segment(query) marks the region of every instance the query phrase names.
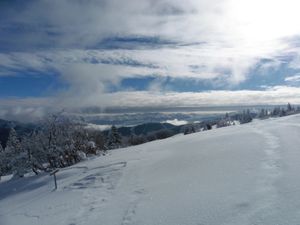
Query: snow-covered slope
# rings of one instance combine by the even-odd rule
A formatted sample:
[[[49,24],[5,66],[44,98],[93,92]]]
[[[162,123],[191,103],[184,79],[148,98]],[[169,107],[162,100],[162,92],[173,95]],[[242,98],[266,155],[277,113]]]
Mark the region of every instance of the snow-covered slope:
[[[263,121],[256,121],[250,124],[223,128],[185,136],[179,136],[134,147],[112,151],[108,156],[92,159],[62,170],[58,174],[58,190],[53,191],[53,179],[47,175],[34,176],[19,180],[1,181],[0,186],[0,225],[28,224],[47,225],[53,224],[74,225],[86,224],[117,225],[137,224],[142,225],[210,225],[231,224],[242,225],[246,224],[291,225],[300,224],[300,115],[276,119],[270,119]]]

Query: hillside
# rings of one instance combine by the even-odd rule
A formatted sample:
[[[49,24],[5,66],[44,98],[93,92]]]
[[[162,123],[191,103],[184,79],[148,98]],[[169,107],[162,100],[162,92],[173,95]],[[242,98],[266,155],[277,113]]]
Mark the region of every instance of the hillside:
[[[148,225],[181,225],[185,224],[194,225],[233,225],[256,224],[273,225],[278,224],[295,225],[300,223],[300,201],[298,197],[300,193],[300,149],[300,115],[285,117],[252,122],[248,124],[229,127],[202,132],[184,136],[178,136],[133,147],[111,151],[107,156],[87,160],[72,167],[61,169],[58,173],[58,190],[53,191],[53,178],[46,174],[37,176],[29,176],[23,179],[11,180],[7,177],[0,182],[0,225],[28,224],[47,225],[53,224],[64,225],[96,224],[115,225],[127,225],[131,224]]]

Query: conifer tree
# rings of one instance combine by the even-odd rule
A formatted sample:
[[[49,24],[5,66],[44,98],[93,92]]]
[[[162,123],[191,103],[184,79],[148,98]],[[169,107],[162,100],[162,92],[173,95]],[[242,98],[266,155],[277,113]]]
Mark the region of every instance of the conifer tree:
[[[25,150],[22,148],[21,143],[14,128],[11,128],[7,142],[4,154],[5,154],[6,168],[11,171],[16,175],[20,177],[23,177],[25,173],[28,168],[28,156]]]
[[[120,148],[122,143],[122,138],[119,133],[116,127],[113,125],[111,128],[108,138],[107,142],[107,146],[109,149],[113,149]]]
[[[4,154],[4,150],[0,141],[0,181],[1,179],[2,174],[3,176],[4,170],[4,166],[5,164],[4,159],[5,155]]]

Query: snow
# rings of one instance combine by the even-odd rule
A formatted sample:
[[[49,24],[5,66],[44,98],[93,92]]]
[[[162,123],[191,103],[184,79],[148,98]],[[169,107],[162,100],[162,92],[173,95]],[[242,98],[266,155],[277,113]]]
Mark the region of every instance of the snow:
[[[105,130],[109,130],[110,129],[112,125],[100,125],[96,124],[88,123],[86,126],[87,129],[91,129],[103,131]]]
[[[257,121],[247,124],[228,127],[187,135],[182,135],[133,147],[111,151],[108,155],[87,160],[68,168],[62,169],[57,173],[58,185],[58,190],[54,191],[54,185],[53,178],[46,174],[35,176],[28,176],[22,179],[14,179],[4,178],[0,183],[0,225],[30,224],[47,225],[53,224],[72,225],[94,224],[113,225],[127,225],[131,224],[148,225],[221,225],[235,225],[254,224],[275,225],[280,224],[293,225],[300,224],[300,150],[300,115],[280,118]]]
[[[163,121],[163,123],[167,123],[177,126],[188,124],[188,121],[184,120],[172,119],[174,120],[169,120]]]

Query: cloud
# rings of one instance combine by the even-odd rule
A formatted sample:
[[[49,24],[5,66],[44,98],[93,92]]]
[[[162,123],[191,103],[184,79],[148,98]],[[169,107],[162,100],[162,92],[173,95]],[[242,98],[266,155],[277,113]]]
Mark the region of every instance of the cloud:
[[[300,80],[300,74],[296,74],[298,75],[289,76],[285,78],[285,81],[288,82],[299,82]]]
[[[282,90],[288,90],[298,94],[298,90],[283,88],[258,92],[242,91],[210,91],[199,93],[186,93],[166,92],[165,80],[169,78],[192,79],[210,82],[216,87],[231,89],[245,82],[253,75],[251,71],[256,68],[261,72],[268,74],[278,70],[285,62],[284,56],[291,56],[293,60],[288,67],[300,70],[298,60],[300,52],[296,44],[300,31],[300,18],[298,10],[300,3],[292,0],[265,1],[255,0],[250,1],[242,0],[190,0],[186,1],[172,0],[90,0],[86,1],[78,0],[42,0],[40,1],[7,1],[0,6],[0,76],[17,76],[26,71],[28,75],[58,74],[61,81],[67,84],[67,88],[58,91],[55,95],[43,100],[42,105],[51,103],[61,107],[77,107],[121,105],[126,106],[134,105],[147,106],[152,104],[160,106],[165,105],[160,101],[167,101],[169,105],[177,105],[227,104],[241,104],[249,101],[249,103],[286,102],[279,94],[287,98],[293,98]],[[125,92],[109,93],[109,85],[119,85],[123,79],[135,77],[150,77],[157,77],[149,87],[149,92]],[[30,106],[32,100],[24,99]],[[16,102],[23,109],[23,103]],[[276,95],[275,100],[267,99],[272,97]]]
[[[185,107],[217,106],[224,105],[245,105],[268,104],[285,104],[290,101],[294,104],[300,104],[300,88],[285,86],[276,86],[274,87],[270,87],[264,90],[258,91],[249,90],[231,91],[215,91],[193,92],[185,92],[181,93],[175,92],[158,93],[148,92],[122,92],[109,94],[106,97],[110,99],[110,106],[129,107],[156,107],[160,108],[169,107],[176,107],[180,106]]]
[[[216,91],[192,92],[164,92],[142,91],[134,91],[107,93],[99,95],[90,95],[84,103],[84,107],[95,107],[96,109],[113,108],[123,109],[130,108],[134,109],[145,108],[156,108],[158,111],[170,108],[191,107],[222,106],[257,105],[284,105],[288,102],[295,104],[300,104],[300,88],[287,86],[275,86],[273,87],[267,87],[263,90],[257,91],[250,90],[228,91]],[[42,117],[48,113],[59,111],[63,109],[68,112],[81,112],[82,103],[78,109],[79,102],[77,98],[73,96],[67,96],[62,103],[56,98],[38,98],[16,99],[4,99],[0,100],[0,115],[2,118],[19,120],[24,121],[32,121]]]
[[[122,51],[128,47],[129,49],[150,47],[149,52],[145,51],[140,53],[153,58],[164,58],[162,64],[173,73],[175,69],[182,76],[194,74],[188,69],[185,60],[191,60],[202,68],[206,68],[211,71],[194,71],[201,74],[212,72],[225,66],[231,73],[229,80],[235,84],[244,81],[247,75],[247,71],[260,57],[273,54],[286,46],[278,40],[283,36],[292,34],[279,27],[283,32],[277,35],[275,40],[271,37],[275,33],[264,31],[263,25],[270,27],[276,23],[281,24],[274,15],[281,5],[275,4],[275,10],[269,8],[269,12],[275,21],[263,20],[262,10],[266,9],[267,5],[255,1],[248,3],[241,1],[226,0],[221,2],[216,0],[191,0],[183,2],[175,0],[131,0],[127,1],[107,0],[73,1],[61,0],[47,1],[31,1],[24,7],[2,7],[2,25],[0,42],[2,46],[8,46],[9,52],[16,51],[34,52],[32,58],[37,57],[39,50],[67,49],[68,54],[70,49],[88,49],[97,50],[108,47],[119,54],[128,54],[128,51]],[[131,51],[130,56],[135,58],[140,56],[139,51]],[[154,48],[159,48],[163,50],[162,57],[159,51],[150,51]],[[254,16],[252,14],[255,6],[260,12]],[[281,20],[291,23],[290,17]],[[180,62],[185,65],[180,67]],[[292,24],[297,25],[294,20]]]
[[[60,110],[59,105],[57,108],[55,104],[54,105],[55,100],[50,98],[45,98],[38,97],[34,98],[25,98],[19,99],[21,98],[0,99],[0,118],[6,119],[9,120],[16,120],[24,122],[30,122],[38,120],[43,118],[47,113],[56,112]]]

